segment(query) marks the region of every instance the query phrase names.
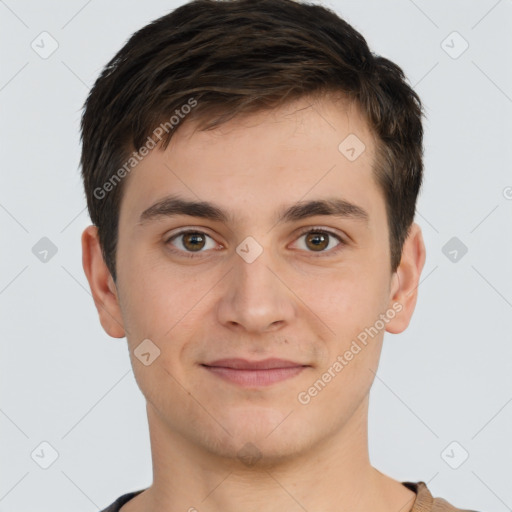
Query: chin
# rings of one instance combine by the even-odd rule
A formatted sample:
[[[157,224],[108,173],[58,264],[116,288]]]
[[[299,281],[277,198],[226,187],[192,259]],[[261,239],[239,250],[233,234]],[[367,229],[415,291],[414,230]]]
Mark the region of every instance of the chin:
[[[217,428],[204,430],[201,441],[205,449],[214,455],[231,461],[239,469],[268,469],[284,463],[289,460],[308,450],[316,442],[311,437],[311,432],[301,424],[299,418],[293,418],[294,412],[287,417],[291,410],[284,411],[256,407],[233,411],[223,416],[221,424],[229,433],[217,425]]]

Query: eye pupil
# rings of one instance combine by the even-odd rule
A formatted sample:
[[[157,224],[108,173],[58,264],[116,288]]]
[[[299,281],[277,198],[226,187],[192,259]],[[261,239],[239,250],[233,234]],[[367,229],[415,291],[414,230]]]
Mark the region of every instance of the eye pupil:
[[[306,243],[312,243],[315,250],[319,249],[326,249],[324,248],[328,246],[328,235],[320,233],[309,233],[306,239]]]
[[[204,247],[205,240],[203,235],[199,233],[184,233],[183,236],[183,244],[187,249],[191,250],[196,251]]]

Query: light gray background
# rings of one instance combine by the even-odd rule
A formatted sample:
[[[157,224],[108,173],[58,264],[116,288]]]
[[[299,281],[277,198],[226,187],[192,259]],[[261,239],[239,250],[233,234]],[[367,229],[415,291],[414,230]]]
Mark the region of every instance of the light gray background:
[[[425,185],[419,200],[417,222],[422,226],[428,253],[416,311],[410,326],[402,335],[386,334],[382,360],[371,395],[370,422],[370,452],[373,465],[396,479],[427,482],[434,495],[445,497],[456,506],[486,512],[511,510],[512,504],[512,314],[512,175],[511,171],[512,99],[512,1],[355,1],[333,0],[326,2],[364,34],[372,50],[399,63],[425,103],[428,118],[425,124]],[[0,50],[1,163],[0,210],[2,253],[0,268],[1,356],[0,459],[0,511],[97,511],[124,493],[151,484],[151,462],[144,401],[131,372],[126,341],[110,339],[101,328],[82,267],[80,235],[89,222],[79,172],[79,125],[82,103],[101,69],[134,31],[184,2],[166,1],[0,1]],[[44,60],[30,45],[45,30],[58,42],[58,49]],[[44,264],[31,251],[42,237],[48,237],[59,251]],[[453,263],[441,250],[454,235],[469,248],[466,254]],[[42,441],[50,443],[60,456],[47,470],[40,467]],[[461,461],[465,449],[470,456],[457,470],[449,467]],[[470,47],[458,57],[464,41],[452,31],[457,31]],[[445,451],[454,440],[458,445]]]

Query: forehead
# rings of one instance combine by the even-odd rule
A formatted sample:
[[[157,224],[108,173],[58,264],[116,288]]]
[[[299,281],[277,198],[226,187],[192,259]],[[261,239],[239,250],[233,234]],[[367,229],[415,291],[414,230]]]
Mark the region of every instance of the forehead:
[[[155,149],[142,159],[130,174],[125,185],[119,221],[137,222],[145,210],[169,194],[174,194],[196,201],[206,201],[222,205],[232,218],[247,221],[254,220],[254,213],[262,214],[267,209],[272,209],[272,215],[283,206],[306,200],[337,196],[370,212],[384,206],[372,172],[375,147],[373,135],[356,105],[333,99],[314,100],[303,98],[276,109],[240,116],[211,130],[201,131],[194,122],[184,121],[174,134],[166,150]]]

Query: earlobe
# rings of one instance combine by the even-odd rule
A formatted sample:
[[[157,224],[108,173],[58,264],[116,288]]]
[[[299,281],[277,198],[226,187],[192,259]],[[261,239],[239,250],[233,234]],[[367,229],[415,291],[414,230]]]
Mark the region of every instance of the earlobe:
[[[103,257],[98,236],[98,231],[96,226],[91,225],[86,228],[82,234],[82,262],[83,266],[99,316],[101,325],[108,335],[115,338],[121,338],[125,336],[125,332],[118,298],[117,289]]]
[[[393,283],[389,306],[398,312],[394,318],[387,323],[386,330],[391,333],[399,333],[404,331],[408,327],[416,305],[419,283],[426,256],[426,251],[420,226],[414,222],[411,226],[408,236],[404,243],[401,261],[393,278]]]

